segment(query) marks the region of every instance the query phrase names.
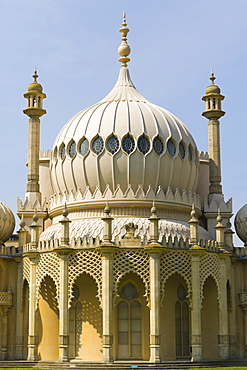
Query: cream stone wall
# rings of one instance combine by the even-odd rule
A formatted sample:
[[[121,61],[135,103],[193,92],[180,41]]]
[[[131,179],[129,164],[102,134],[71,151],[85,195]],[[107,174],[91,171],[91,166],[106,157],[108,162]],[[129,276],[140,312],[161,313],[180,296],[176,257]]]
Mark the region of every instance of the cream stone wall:
[[[209,179],[209,161],[207,153],[203,153],[203,157],[201,153],[199,172],[199,176],[197,189],[197,193],[203,198],[207,197],[209,190],[209,184],[210,186]]]
[[[39,337],[38,355],[41,360],[57,361],[58,357],[58,327],[59,323],[58,318],[58,311],[57,302],[55,296],[55,287],[54,283],[50,277],[46,277],[44,281],[42,282],[40,291],[38,311],[38,329]]]
[[[80,354],[81,354],[80,359],[84,361],[102,361],[102,310],[100,307],[99,301],[97,297],[97,289],[94,279],[87,274],[83,274],[77,279],[75,283],[79,289],[79,296],[77,300],[73,302],[70,311],[75,310],[75,306],[77,302],[80,302],[82,307],[80,314],[77,310],[77,319],[80,315],[80,322],[76,322],[76,316],[74,322],[71,322],[70,327],[70,342],[74,343],[78,341],[81,347]],[[73,347],[70,354],[73,359]],[[78,328],[79,323],[81,326],[75,334],[75,332]]]
[[[164,297],[160,313],[161,343],[161,356],[162,360],[176,360],[176,353],[175,330],[175,304],[178,300],[177,291],[180,284],[182,284],[186,289],[186,283],[180,275],[176,274],[170,277],[167,282],[165,288],[165,297]]]
[[[219,313],[218,311],[217,290],[215,282],[213,278],[209,277],[204,284],[203,291],[202,309],[201,313],[202,319],[202,355],[203,359],[219,359],[218,338],[218,332],[219,334],[218,327],[219,327],[218,318]]]
[[[0,357],[3,361],[8,358],[14,358],[15,352],[15,329],[16,307],[16,290],[17,270],[17,266],[16,261],[9,259],[5,259],[0,257],[0,266],[1,270],[0,279],[0,296],[2,292],[0,307],[0,311],[1,319],[0,317],[1,326],[0,331],[1,335],[0,346]]]

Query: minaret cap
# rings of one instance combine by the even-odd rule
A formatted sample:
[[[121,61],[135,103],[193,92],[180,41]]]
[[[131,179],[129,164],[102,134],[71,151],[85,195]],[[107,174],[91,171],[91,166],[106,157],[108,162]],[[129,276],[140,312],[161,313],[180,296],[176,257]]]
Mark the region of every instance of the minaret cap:
[[[122,64],[123,67],[126,67],[128,62],[131,60],[128,57],[131,51],[130,47],[127,42],[127,35],[130,30],[125,26],[127,26],[126,19],[126,14],[124,11],[123,15],[123,19],[122,28],[119,29],[119,31],[122,35],[122,41],[118,49],[118,52],[121,58],[118,59]]]
[[[213,69],[211,72],[211,75],[209,79],[211,80],[211,85],[209,85],[206,89],[205,93],[208,94],[220,94],[220,89],[216,84],[215,86],[214,82],[216,78],[214,75]]]
[[[28,86],[28,90],[29,92],[31,91],[35,91],[41,93],[43,92],[43,89],[42,85],[37,82],[37,78],[39,77],[37,74],[37,70],[35,66],[34,71],[34,73],[32,77],[34,78],[34,81]]]

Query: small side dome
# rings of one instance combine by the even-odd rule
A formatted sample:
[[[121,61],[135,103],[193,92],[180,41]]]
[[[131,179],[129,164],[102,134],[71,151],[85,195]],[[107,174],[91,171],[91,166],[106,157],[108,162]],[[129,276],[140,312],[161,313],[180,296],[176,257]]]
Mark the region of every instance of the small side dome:
[[[15,220],[14,216],[12,212],[4,203],[0,202],[0,244],[4,244],[4,242],[8,240],[12,234],[14,230],[15,224]]]
[[[220,94],[220,92],[221,92],[219,87],[218,86],[214,84],[215,76],[214,77],[214,72],[212,72],[210,78],[211,82],[212,80],[211,85],[208,86],[205,91],[206,94]]]
[[[28,88],[28,92],[32,92],[32,91],[41,93],[43,92],[43,88],[42,85],[37,82],[37,79],[38,77],[36,69],[35,68],[33,76],[31,76],[35,79],[34,80],[31,84],[29,84]]]
[[[239,238],[243,241],[246,246],[247,244],[247,204],[245,204],[237,213],[235,217],[235,221],[234,221],[236,232]]]

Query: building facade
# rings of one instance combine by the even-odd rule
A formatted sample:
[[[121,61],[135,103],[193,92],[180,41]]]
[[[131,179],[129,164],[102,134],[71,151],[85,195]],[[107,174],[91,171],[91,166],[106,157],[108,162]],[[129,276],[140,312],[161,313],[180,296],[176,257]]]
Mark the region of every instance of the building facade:
[[[116,85],[104,99],[72,117],[62,129],[55,140],[52,150],[40,151],[40,119],[46,112],[42,104],[46,96],[35,72],[26,94],[27,108],[23,111],[29,118],[27,189],[24,202],[18,198],[18,215],[21,219],[18,234],[18,246],[5,244],[14,230],[14,216],[6,205],[0,203],[0,354],[2,360],[17,359],[60,361],[83,361],[111,363],[115,361],[148,361],[152,363],[181,359],[195,360],[247,358],[247,247],[234,248],[231,228],[232,204],[224,199],[221,182],[220,127],[219,119],[225,114],[222,108],[223,97],[212,73],[210,77],[211,82],[202,98],[206,105],[203,114],[208,121],[208,152],[199,152],[192,136],[185,125],[172,113],[146,100],[136,89],[131,79],[128,67],[130,50],[127,40],[128,30],[125,15],[120,30],[122,40],[118,50],[121,67]],[[236,216],[236,229],[245,244],[247,240],[246,206]]]

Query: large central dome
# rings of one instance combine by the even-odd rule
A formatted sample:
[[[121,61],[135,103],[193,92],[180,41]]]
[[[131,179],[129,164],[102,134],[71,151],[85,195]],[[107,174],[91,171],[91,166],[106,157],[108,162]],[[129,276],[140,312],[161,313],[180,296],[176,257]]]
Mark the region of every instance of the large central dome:
[[[116,85],[108,95],[98,103],[80,112],[70,119],[57,136],[53,148],[53,154],[51,162],[51,175],[54,194],[71,193],[71,188],[75,195],[79,188],[82,195],[88,188],[92,194],[98,189],[103,193],[107,187],[113,194],[119,187],[124,194],[130,186],[134,193],[141,187],[145,194],[151,187],[155,193],[159,187],[165,192],[170,188],[174,193],[177,188],[182,192],[195,192],[198,178],[198,157],[196,144],[185,125],[175,116],[163,108],[151,103],[137,91],[131,79],[127,65],[130,49],[126,42],[126,36],[128,31],[125,21],[120,31],[123,36],[121,45],[119,49],[122,65]]]

